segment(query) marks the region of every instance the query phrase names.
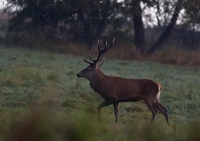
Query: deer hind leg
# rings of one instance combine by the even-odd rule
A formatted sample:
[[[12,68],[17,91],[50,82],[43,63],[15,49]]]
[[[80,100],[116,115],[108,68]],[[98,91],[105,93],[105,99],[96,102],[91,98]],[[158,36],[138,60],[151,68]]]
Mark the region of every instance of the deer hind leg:
[[[118,123],[118,114],[119,106],[119,102],[115,103],[113,103],[115,115],[116,119],[116,123]]]
[[[156,108],[157,109],[163,114],[168,124],[171,124],[169,122],[167,110],[164,106],[157,101],[158,102],[154,102],[154,104]]]
[[[105,101],[98,106],[98,119],[100,122],[100,112],[101,108],[102,108],[111,104],[113,103],[111,102]]]
[[[148,101],[144,101],[148,107],[151,111],[152,113],[152,117],[151,121],[152,123],[155,119],[155,117],[157,113],[156,107],[154,106],[153,102]]]

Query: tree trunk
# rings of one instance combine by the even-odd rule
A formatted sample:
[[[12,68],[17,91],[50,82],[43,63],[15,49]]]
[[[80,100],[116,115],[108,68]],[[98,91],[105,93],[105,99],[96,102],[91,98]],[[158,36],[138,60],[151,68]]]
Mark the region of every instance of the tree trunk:
[[[91,49],[92,47],[93,42],[96,40],[97,40],[98,36],[103,33],[104,30],[106,26],[106,22],[108,18],[108,12],[110,8],[111,3],[110,0],[107,0],[104,5],[104,7],[102,11],[102,19],[101,19],[97,28],[97,31],[96,32],[93,36],[88,43],[88,48]]]
[[[179,15],[181,8],[182,10],[181,5],[181,4],[183,0],[178,0],[173,14],[170,24],[169,24],[163,33],[159,38],[154,44],[148,51],[148,53],[152,53],[158,51],[164,44],[168,38],[171,34],[173,30],[175,25],[176,25],[176,20],[177,22],[178,16]]]
[[[134,33],[135,37],[135,42],[136,48],[143,52],[146,50],[145,37],[144,31],[144,27],[142,19],[142,10],[140,4],[140,0],[132,0],[133,16]]]

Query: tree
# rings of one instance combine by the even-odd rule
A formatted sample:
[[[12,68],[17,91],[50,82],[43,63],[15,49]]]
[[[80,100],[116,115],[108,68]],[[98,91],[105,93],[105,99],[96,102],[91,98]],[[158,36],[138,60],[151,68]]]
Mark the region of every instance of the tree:
[[[200,1],[198,0],[191,0],[189,1],[185,1],[183,2],[183,6],[185,10],[184,23],[184,25],[190,28],[191,29],[196,30],[200,28]]]
[[[146,50],[145,37],[144,31],[144,27],[142,19],[142,11],[141,6],[140,4],[141,0],[132,0],[132,5],[131,5],[133,9],[133,20],[135,40],[136,49],[137,47],[140,51],[144,52]]]
[[[93,42],[104,35],[109,35],[111,30],[116,26],[115,21],[124,20],[120,23],[123,31],[126,27],[130,25],[126,23],[126,17],[131,17],[131,20],[134,31],[134,38],[133,40],[137,49],[143,52],[147,51],[148,53],[154,52],[162,48],[162,47],[171,34],[176,24],[181,9],[184,8],[185,12],[184,22],[190,27],[196,28],[200,24],[199,9],[199,1],[191,0],[192,1],[176,0],[126,0],[119,2],[116,0],[103,0],[99,1],[95,0],[29,0],[7,0],[11,7],[15,7],[16,11],[10,10],[16,14],[10,21],[9,28],[12,34],[21,35],[19,32],[23,33],[24,32],[32,34],[40,35],[48,39],[53,39],[58,38],[62,40],[83,44],[86,44],[90,49],[93,43]],[[147,49],[145,34],[145,28],[147,21],[151,24],[154,19],[157,19],[157,25],[153,24],[162,28],[166,27],[163,33],[153,45]],[[152,18],[150,14],[143,11],[149,8],[154,9],[156,18]]]
[[[148,51],[148,53],[151,53],[156,51],[160,49],[171,34],[174,27],[178,18],[178,16],[180,12],[180,11],[182,8],[182,1],[184,0],[178,0],[176,4],[175,9],[173,15],[171,19],[171,21],[168,26],[167,26],[165,30],[161,36],[159,38],[154,44]]]
[[[31,33],[36,32],[38,37],[38,31],[39,32],[49,39],[49,35],[50,36],[55,38],[58,33],[60,38],[78,43],[85,43],[91,48],[93,41],[97,39],[104,31],[109,17],[113,16],[114,6],[117,1],[105,0],[100,1],[86,0],[64,0],[66,1],[60,0],[37,0],[39,1],[33,0],[7,0],[9,4],[18,9],[17,11],[14,11],[16,15],[10,22],[10,28],[9,28],[11,32],[16,31],[16,32],[21,31],[27,31]]]
[[[156,7],[157,8],[156,19],[157,17],[158,26],[162,26],[161,23],[162,22],[159,18],[159,16],[163,16],[164,15],[166,16],[165,18],[164,25],[166,25],[166,29],[161,36],[155,43],[152,47],[149,48],[147,52],[155,52],[155,51],[160,49],[170,35],[176,23],[179,13],[181,9],[181,4],[182,0],[178,0],[174,9],[173,15],[169,24],[167,26],[167,18],[168,19],[167,15],[172,12],[170,12],[170,8],[169,5],[173,3],[169,0],[162,2],[159,1],[161,0],[125,0],[126,10],[125,15],[129,15],[131,14],[133,18],[134,32],[135,40],[135,44],[136,48],[137,48],[143,52],[146,51],[145,35],[144,24],[142,19],[145,17],[148,21],[152,20],[150,16],[146,15],[143,14],[145,8],[149,7],[154,8]],[[161,9],[164,9],[164,12],[161,12]],[[143,4],[143,7],[141,7],[141,4]],[[161,2],[162,4],[163,7],[161,7]]]
[[[39,1],[31,0],[22,0],[24,1],[18,0],[8,0],[8,2],[11,6],[9,7],[12,12],[15,16],[10,20],[9,29],[10,33],[14,33],[18,34],[21,32],[28,32],[37,34],[37,36],[41,36],[39,35],[42,34],[49,37],[50,33],[52,33],[52,27],[56,27],[58,23],[59,19],[58,13],[56,10],[56,6],[58,6],[58,3],[55,3],[54,0],[43,0]],[[13,8],[17,9],[18,10],[13,10]]]
[[[133,38],[136,48],[142,52],[144,52],[146,49],[146,45],[144,30],[144,26],[142,18],[143,17],[142,12],[143,12],[141,6],[141,4],[142,0],[124,0],[123,4],[122,2],[123,12],[124,16],[131,16],[132,18],[133,27],[134,31],[134,40]]]

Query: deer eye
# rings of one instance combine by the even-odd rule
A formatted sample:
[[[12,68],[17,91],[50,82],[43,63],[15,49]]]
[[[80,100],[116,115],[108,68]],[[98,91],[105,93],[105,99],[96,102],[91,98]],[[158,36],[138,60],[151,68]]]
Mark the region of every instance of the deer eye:
[[[87,67],[86,71],[90,71],[89,67],[88,69]]]

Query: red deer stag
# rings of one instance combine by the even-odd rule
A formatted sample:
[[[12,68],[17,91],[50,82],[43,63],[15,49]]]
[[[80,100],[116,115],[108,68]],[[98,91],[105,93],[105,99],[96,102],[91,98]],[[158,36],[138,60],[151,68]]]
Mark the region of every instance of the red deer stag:
[[[115,40],[114,38],[113,41],[108,47],[106,40],[106,44],[105,47],[102,47],[103,43],[101,40],[98,40],[98,47],[99,53],[97,59],[88,55],[92,62],[87,61],[85,56],[84,58],[83,56],[83,61],[89,64],[89,66],[77,74],[77,77],[83,77],[89,80],[90,81],[90,85],[94,91],[98,93],[103,97],[105,101],[98,106],[98,117],[100,121],[100,112],[101,108],[107,106],[113,103],[116,120],[117,123],[118,121],[118,110],[119,102],[127,102],[131,101],[135,102],[141,100],[143,100],[151,111],[152,113],[152,117],[151,121],[154,121],[155,117],[159,110],[163,115],[164,115],[168,124],[169,124],[167,109],[162,106],[159,100],[161,89],[161,84],[158,83],[154,81],[147,79],[129,79],[117,77],[113,77],[107,76],[100,70],[100,65],[96,64],[102,60],[104,54],[110,49],[113,44]]]

